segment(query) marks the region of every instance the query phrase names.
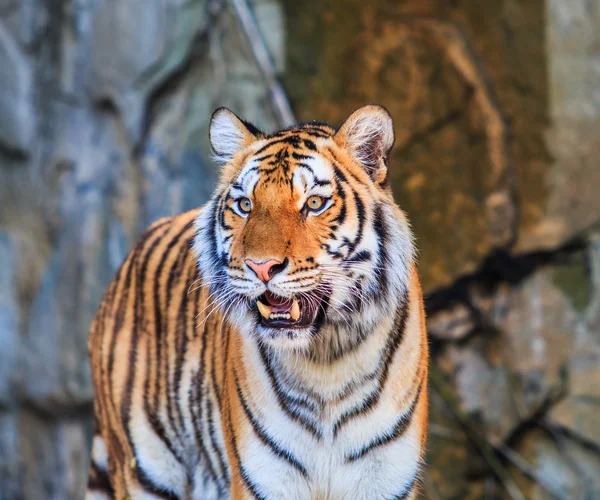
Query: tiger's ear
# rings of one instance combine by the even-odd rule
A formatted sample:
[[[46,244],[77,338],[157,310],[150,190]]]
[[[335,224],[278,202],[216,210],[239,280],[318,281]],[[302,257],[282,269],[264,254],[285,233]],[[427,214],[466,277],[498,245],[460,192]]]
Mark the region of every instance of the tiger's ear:
[[[217,159],[222,162],[227,162],[239,151],[263,135],[262,132],[250,124],[245,122],[227,108],[221,107],[214,112],[211,118],[209,129],[209,139],[213,150]]]
[[[335,142],[341,147],[347,149],[369,174],[374,181],[379,184],[385,182],[387,174],[388,155],[394,144],[394,131],[392,117],[386,109],[378,105],[367,105],[354,112],[342,125],[334,137]]]

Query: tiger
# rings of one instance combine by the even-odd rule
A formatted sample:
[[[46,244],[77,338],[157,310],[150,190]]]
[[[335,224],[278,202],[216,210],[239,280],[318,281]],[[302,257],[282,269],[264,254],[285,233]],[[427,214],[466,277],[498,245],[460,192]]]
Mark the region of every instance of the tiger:
[[[107,289],[92,324],[88,342],[94,390],[94,431],[86,499],[101,499],[415,499],[422,485],[427,427],[428,346],[422,292],[417,272],[415,242],[407,217],[394,201],[387,172],[394,139],[394,123],[386,108],[372,104],[356,110],[338,128],[313,120],[268,135],[224,107],[215,111],[209,123],[209,141],[221,171],[215,192],[203,207],[155,222],[134,246]]]

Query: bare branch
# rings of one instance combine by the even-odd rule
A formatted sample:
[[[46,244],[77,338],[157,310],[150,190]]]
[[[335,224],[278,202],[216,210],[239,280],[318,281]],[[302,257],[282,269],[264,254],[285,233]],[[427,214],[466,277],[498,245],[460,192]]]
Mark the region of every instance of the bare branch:
[[[292,110],[284,90],[276,75],[272,61],[267,47],[261,34],[250,7],[246,0],[230,0],[233,6],[237,17],[243,29],[258,65],[266,81],[280,126],[284,127],[294,124],[296,121]]]

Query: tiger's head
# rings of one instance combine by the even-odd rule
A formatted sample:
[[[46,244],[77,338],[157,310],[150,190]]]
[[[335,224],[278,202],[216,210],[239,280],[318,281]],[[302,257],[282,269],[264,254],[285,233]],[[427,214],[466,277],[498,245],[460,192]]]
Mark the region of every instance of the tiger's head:
[[[355,341],[384,319],[393,316],[406,291],[414,256],[413,238],[406,218],[394,202],[388,182],[388,157],[394,141],[393,122],[388,112],[380,106],[371,105],[358,109],[336,130],[327,124],[316,122],[305,123],[271,134],[265,134],[223,107],[214,112],[210,126],[210,141],[216,155],[223,165],[220,182],[213,196],[198,218],[195,250],[203,279],[209,285],[216,304],[243,331],[279,347],[305,348],[326,331],[335,332],[336,344]]]

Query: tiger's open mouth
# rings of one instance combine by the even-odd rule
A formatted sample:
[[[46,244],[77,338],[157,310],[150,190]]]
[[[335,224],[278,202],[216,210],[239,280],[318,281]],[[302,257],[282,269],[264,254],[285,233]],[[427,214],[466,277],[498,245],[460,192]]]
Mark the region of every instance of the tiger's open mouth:
[[[267,290],[263,295],[258,298],[256,302],[257,311],[262,325],[270,328],[293,329],[297,329],[310,327],[320,320],[324,316],[326,305],[324,298],[324,293],[316,291],[291,298],[282,297],[274,294]]]

